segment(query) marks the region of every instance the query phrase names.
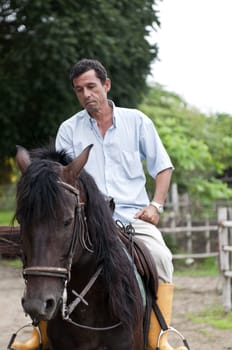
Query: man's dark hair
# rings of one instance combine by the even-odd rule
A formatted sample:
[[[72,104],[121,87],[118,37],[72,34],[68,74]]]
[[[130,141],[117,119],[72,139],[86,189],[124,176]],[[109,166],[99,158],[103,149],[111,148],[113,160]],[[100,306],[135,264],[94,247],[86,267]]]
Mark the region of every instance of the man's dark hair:
[[[102,84],[104,84],[107,78],[107,72],[105,68],[98,60],[90,59],[82,59],[73,66],[70,71],[70,79],[73,86],[73,79],[90,70],[94,70],[96,74],[96,75],[100,80]]]

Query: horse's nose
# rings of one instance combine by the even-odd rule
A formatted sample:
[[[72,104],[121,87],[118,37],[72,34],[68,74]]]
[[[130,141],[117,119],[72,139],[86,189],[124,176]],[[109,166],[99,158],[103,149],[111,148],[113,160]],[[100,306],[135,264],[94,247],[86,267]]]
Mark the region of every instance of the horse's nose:
[[[22,300],[22,305],[24,310],[26,314],[29,314],[32,319],[41,320],[48,320],[52,318],[56,310],[56,301],[54,297],[48,297],[47,299],[43,300],[30,298],[30,299],[23,297]]]

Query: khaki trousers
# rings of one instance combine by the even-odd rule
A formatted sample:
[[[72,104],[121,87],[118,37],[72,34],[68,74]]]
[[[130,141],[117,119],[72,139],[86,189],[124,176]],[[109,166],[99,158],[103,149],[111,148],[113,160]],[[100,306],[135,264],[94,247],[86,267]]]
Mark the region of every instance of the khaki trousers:
[[[137,219],[131,223],[135,231],[136,237],[142,240],[149,250],[155,261],[158,273],[159,280],[164,283],[172,283],[173,269],[172,259],[172,255],[169,249],[166,245],[163,238],[161,233],[156,226],[147,222],[143,221],[139,219]]]

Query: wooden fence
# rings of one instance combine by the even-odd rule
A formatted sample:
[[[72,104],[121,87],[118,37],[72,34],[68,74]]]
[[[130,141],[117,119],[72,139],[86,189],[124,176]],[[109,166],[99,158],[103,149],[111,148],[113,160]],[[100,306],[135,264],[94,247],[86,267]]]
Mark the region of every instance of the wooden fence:
[[[214,257],[218,256],[218,245],[211,242],[217,242],[218,229],[218,225],[210,224],[209,219],[205,219],[204,223],[197,224],[192,222],[191,214],[186,214],[186,225],[179,227],[181,226],[176,227],[175,225],[167,227],[161,227],[160,229],[163,234],[168,234],[175,235],[178,244],[178,236],[182,238],[182,242],[184,241],[184,244],[182,243],[182,249],[184,254],[174,254],[173,257],[175,259],[189,259],[187,258],[196,259],[201,258]],[[197,248],[193,245],[198,241],[199,243]]]
[[[223,306],[226,313],[232,310],[232,208],[220,208],[218,213],[219,231],[218,229],[219,245],[219,265],[221,273],[222,281],[222,298]]]
[[[19,232],[19,227],[5,226],[0,226],[0,259],[2,257],[1,256],[6,257],[10,257],[14,258],[21,255],[21,248]]]

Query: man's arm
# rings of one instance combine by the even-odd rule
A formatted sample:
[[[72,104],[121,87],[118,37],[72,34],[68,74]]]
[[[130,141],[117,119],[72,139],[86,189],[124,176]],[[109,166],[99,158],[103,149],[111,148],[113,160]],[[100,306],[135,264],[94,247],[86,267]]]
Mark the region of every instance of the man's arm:
[[[165,200],[167,196],[171,180],[172,172],[172,170],[173,169],[169,168],[157,174],[155,182],[155,191],[152,202],[153,201],[159,204],[164,205]],[[160,217],[160,214],[158,210],[154,205],[151,204],[141,210],[136,214],[135,218],[143,220],[151,223],[155,225],[157,225],[159,221]]]
[[[69,155],[73,160],[75,156],[74,152],[73,145],[71,138],[63,124],[62,124],[59,129],[57,133],[55,143],[55,147],[57,151],[65,150],[68,155]]]

